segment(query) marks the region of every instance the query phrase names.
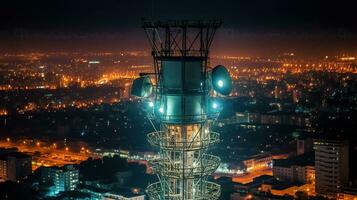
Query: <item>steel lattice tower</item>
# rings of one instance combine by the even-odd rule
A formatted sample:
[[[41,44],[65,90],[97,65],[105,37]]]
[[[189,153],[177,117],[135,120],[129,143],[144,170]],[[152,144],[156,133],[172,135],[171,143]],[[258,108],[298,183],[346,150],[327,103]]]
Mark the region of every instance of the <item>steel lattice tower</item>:
[[[212,145],[219,142],[219,134],[211,131],[210,126],[219,114],[219,110],[214,102],[213,94],[210,81],[209,49],[216,31],[221,25],[221,21],[211,20],[207,21],[143,21],[143,27],[151,44],[155,70],[153,74],[141,74],[148,77],[152,75],[154,85],[152,89],[153,95],[147,99],[151,109],[149,113],[150,120],[155,120],[160,124],[159,128],[154,127],[155,131],[147,135],[149,143],[159,148],[158,158],[148,161],[158,176],[159,182],[148,185],[147,190],[150,199],[169,200],[211,200],[218,199],[220,195],[220,185],[207,181],[207,177],[215,171],[220,163],[220,158],[208,153],[208,148]]]

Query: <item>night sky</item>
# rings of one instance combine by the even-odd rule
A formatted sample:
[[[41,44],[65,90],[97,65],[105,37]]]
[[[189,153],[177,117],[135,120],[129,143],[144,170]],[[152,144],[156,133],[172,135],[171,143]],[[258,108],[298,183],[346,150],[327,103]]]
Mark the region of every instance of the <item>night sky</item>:
[[[294,52],[300,55],[308,55],[317,56],[347,53],[357,55],[357,19],[355,6],[349,1],[343,1],[285,0],[251,0],[247,1],[239,0],[202,1],[188,0],[177,1],[153,0],[97,0],[49,0],[45,1],[15,0],[2,1],[0,8],[0,51],[4,52],[78,50],[86,51],[101,50],[105,51],[126,50],[148,50],[148,45],[145,36],[140,27],[141,18],[158,19],[222,19],[225,23],[218,33],[212,51],[217,54],[244,55],[276,55],[286,52]]]

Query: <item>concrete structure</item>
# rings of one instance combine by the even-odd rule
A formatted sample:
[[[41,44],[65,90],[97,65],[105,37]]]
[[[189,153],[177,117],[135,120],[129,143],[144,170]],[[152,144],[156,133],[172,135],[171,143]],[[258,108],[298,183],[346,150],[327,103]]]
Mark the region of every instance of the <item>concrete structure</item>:
[[[348,182],[349,168],[349,148],[348,141],[330,140],[317,140],[314,142],[315,156],[316,182],[316,192],[317,194],[332,198],[336,198],[339,188]]]
[[[248,170],[256,168],[262,168],[271,166],[271,165],[273,158],[271,154],[259,154],[252,156],[250,159],[246,160],[243,161],[243,162],[247,169]]]
[[[104,195],[102,199],[105,200],[145,200],[145,195],[141,194],[136,194],[138,195],[134,194],[128,195],[119,194],[108,193],[104,194]]]
[[[0,158],[0,182],[6,181],[7,179],[7,160],[5,159],[1,160]]]
[[[82,184],[76,189],[79,191],[86,194],[89,194],[91,200],[145,200],[145,194],[144,194],[137,189],[131,189],[127,188],[123,189],[117,188],[114,190],[104,189],[92,186],[83,184]]]
[[[42,183],[46,183],[52,185],[51,189],[49,196],[52,196],[64,191],[71,191],[75,190],[78,184],[79,180],[79,176],[78,169],[76,169],[71,165],[67,165],[63,167],[43,167],[41,170],[41,175]]]
[[[343,187],[339,189],[339,191],[337,195],[337,200],[357,200],[357,189],[356,185],[355,187],[349,186],[351,187]]]
[[[295,196],[295,193],[299,191],[305,192],[310,195],[311,195],[311,188],[309,184],[301,184],[297,183],[283,182],[277,181],[273,183],[263,183],[261,186],[261,191],[265,192],[270,193],[277,196],[283,196],[287,195],[291,196]]]
[[[310,152],[310,153],[303,154],[301,155],[286,159],[278,159],[273,161],[273,173],[274,177],[280,180],[283,180],[292,182],[309,183],[313,183],[314,185],[315,179],[315,157],[314,152]]]
[[[21,180],[25,178],[32,173],[32,157],[29,155],[23,153],[17,152],[8,152],[0,155],[0,179],[3,181],[9,180],[15,182]]]
[[[313,151],[313,139],[311,138],[298,138],[297,141],[297,155],[299,155]]]

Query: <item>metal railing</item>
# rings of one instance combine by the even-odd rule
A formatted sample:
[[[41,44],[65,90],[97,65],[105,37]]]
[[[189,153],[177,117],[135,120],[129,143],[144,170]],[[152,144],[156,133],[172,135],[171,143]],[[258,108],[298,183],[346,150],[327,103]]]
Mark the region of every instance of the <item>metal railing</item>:
[[[215,132],[210,132],[207,134],[202,134],[203,137],[197,137],[193,138],[190,140],[179,140],[171,135],[169,132],[163,131],[155,131],[157,132],[152,132],[147,135],[147,139],[148,141],[151,145],[159,147],[163,149],[174,150],[196,150],[206,148],[214,144],[219,143],[220,139],[219,133]]]
[[[151,120],[155,119],[158,120],[163,123],[169,123],[173,124],[180,123],[178,124],[197,123],[204,122],[208,120],[212,120],[217,119],[218,115],[219,117],[219,113],[218,111],[216,112],[211,112],[206,114],[186,115],[170,115],[158,113],[154,114],[154,113],[148,115],[148,118]]]
[[[194,193],[192,199],[197,200],[216,200],[219,198],[220,194],[220,185],[217,184],[212,182],[207,181],[203,181],[201,185],[203,187],[199,187],[195,188]],[[147,187],[146,192],[147,192],[150,199],[155,200],[164,200],[162,199],[169,200],[179,200],[183,199],[181,194],[174,194],[162,196],[164,194],[166,194],[162,192],[162,186],[160,182],[156,182],[156,183],[151,184]]]
[[[169,158],[164,158],[149,160],[149,164],[153,167],[154,172],[167,177],[177,178],[181,178],[183,177],[191,179],[201,176],[207,176],[213,173],[218,167],[220,163],[220,158],[209,154],[203,154],[201,158],[203,160],[197,159],[190,165],[187,165],[183,166],[182,163],[176,161]]]

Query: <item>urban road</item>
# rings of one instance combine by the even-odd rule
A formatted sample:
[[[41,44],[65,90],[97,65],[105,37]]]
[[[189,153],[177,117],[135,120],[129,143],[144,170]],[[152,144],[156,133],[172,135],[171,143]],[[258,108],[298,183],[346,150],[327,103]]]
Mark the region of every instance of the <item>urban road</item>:
[[[47,145],[42,145],[38,143],[32,144],[25,144],[24,142],[18,143],[20,142],[0,141],[0,148],[17,148],[19,152],[23,152],[33,156],[32,165],[32,169],[34,170],[41,166],[62,166],[68,164],[78,164],[83,161],[87,160],[90,157],[95,158],[101,158],[101,155],[95,153],[91,153],[88,149],[81,149],[78,153],[69,149],[71,148],[58,149],[56,144],[54,143],[49,146]]]

